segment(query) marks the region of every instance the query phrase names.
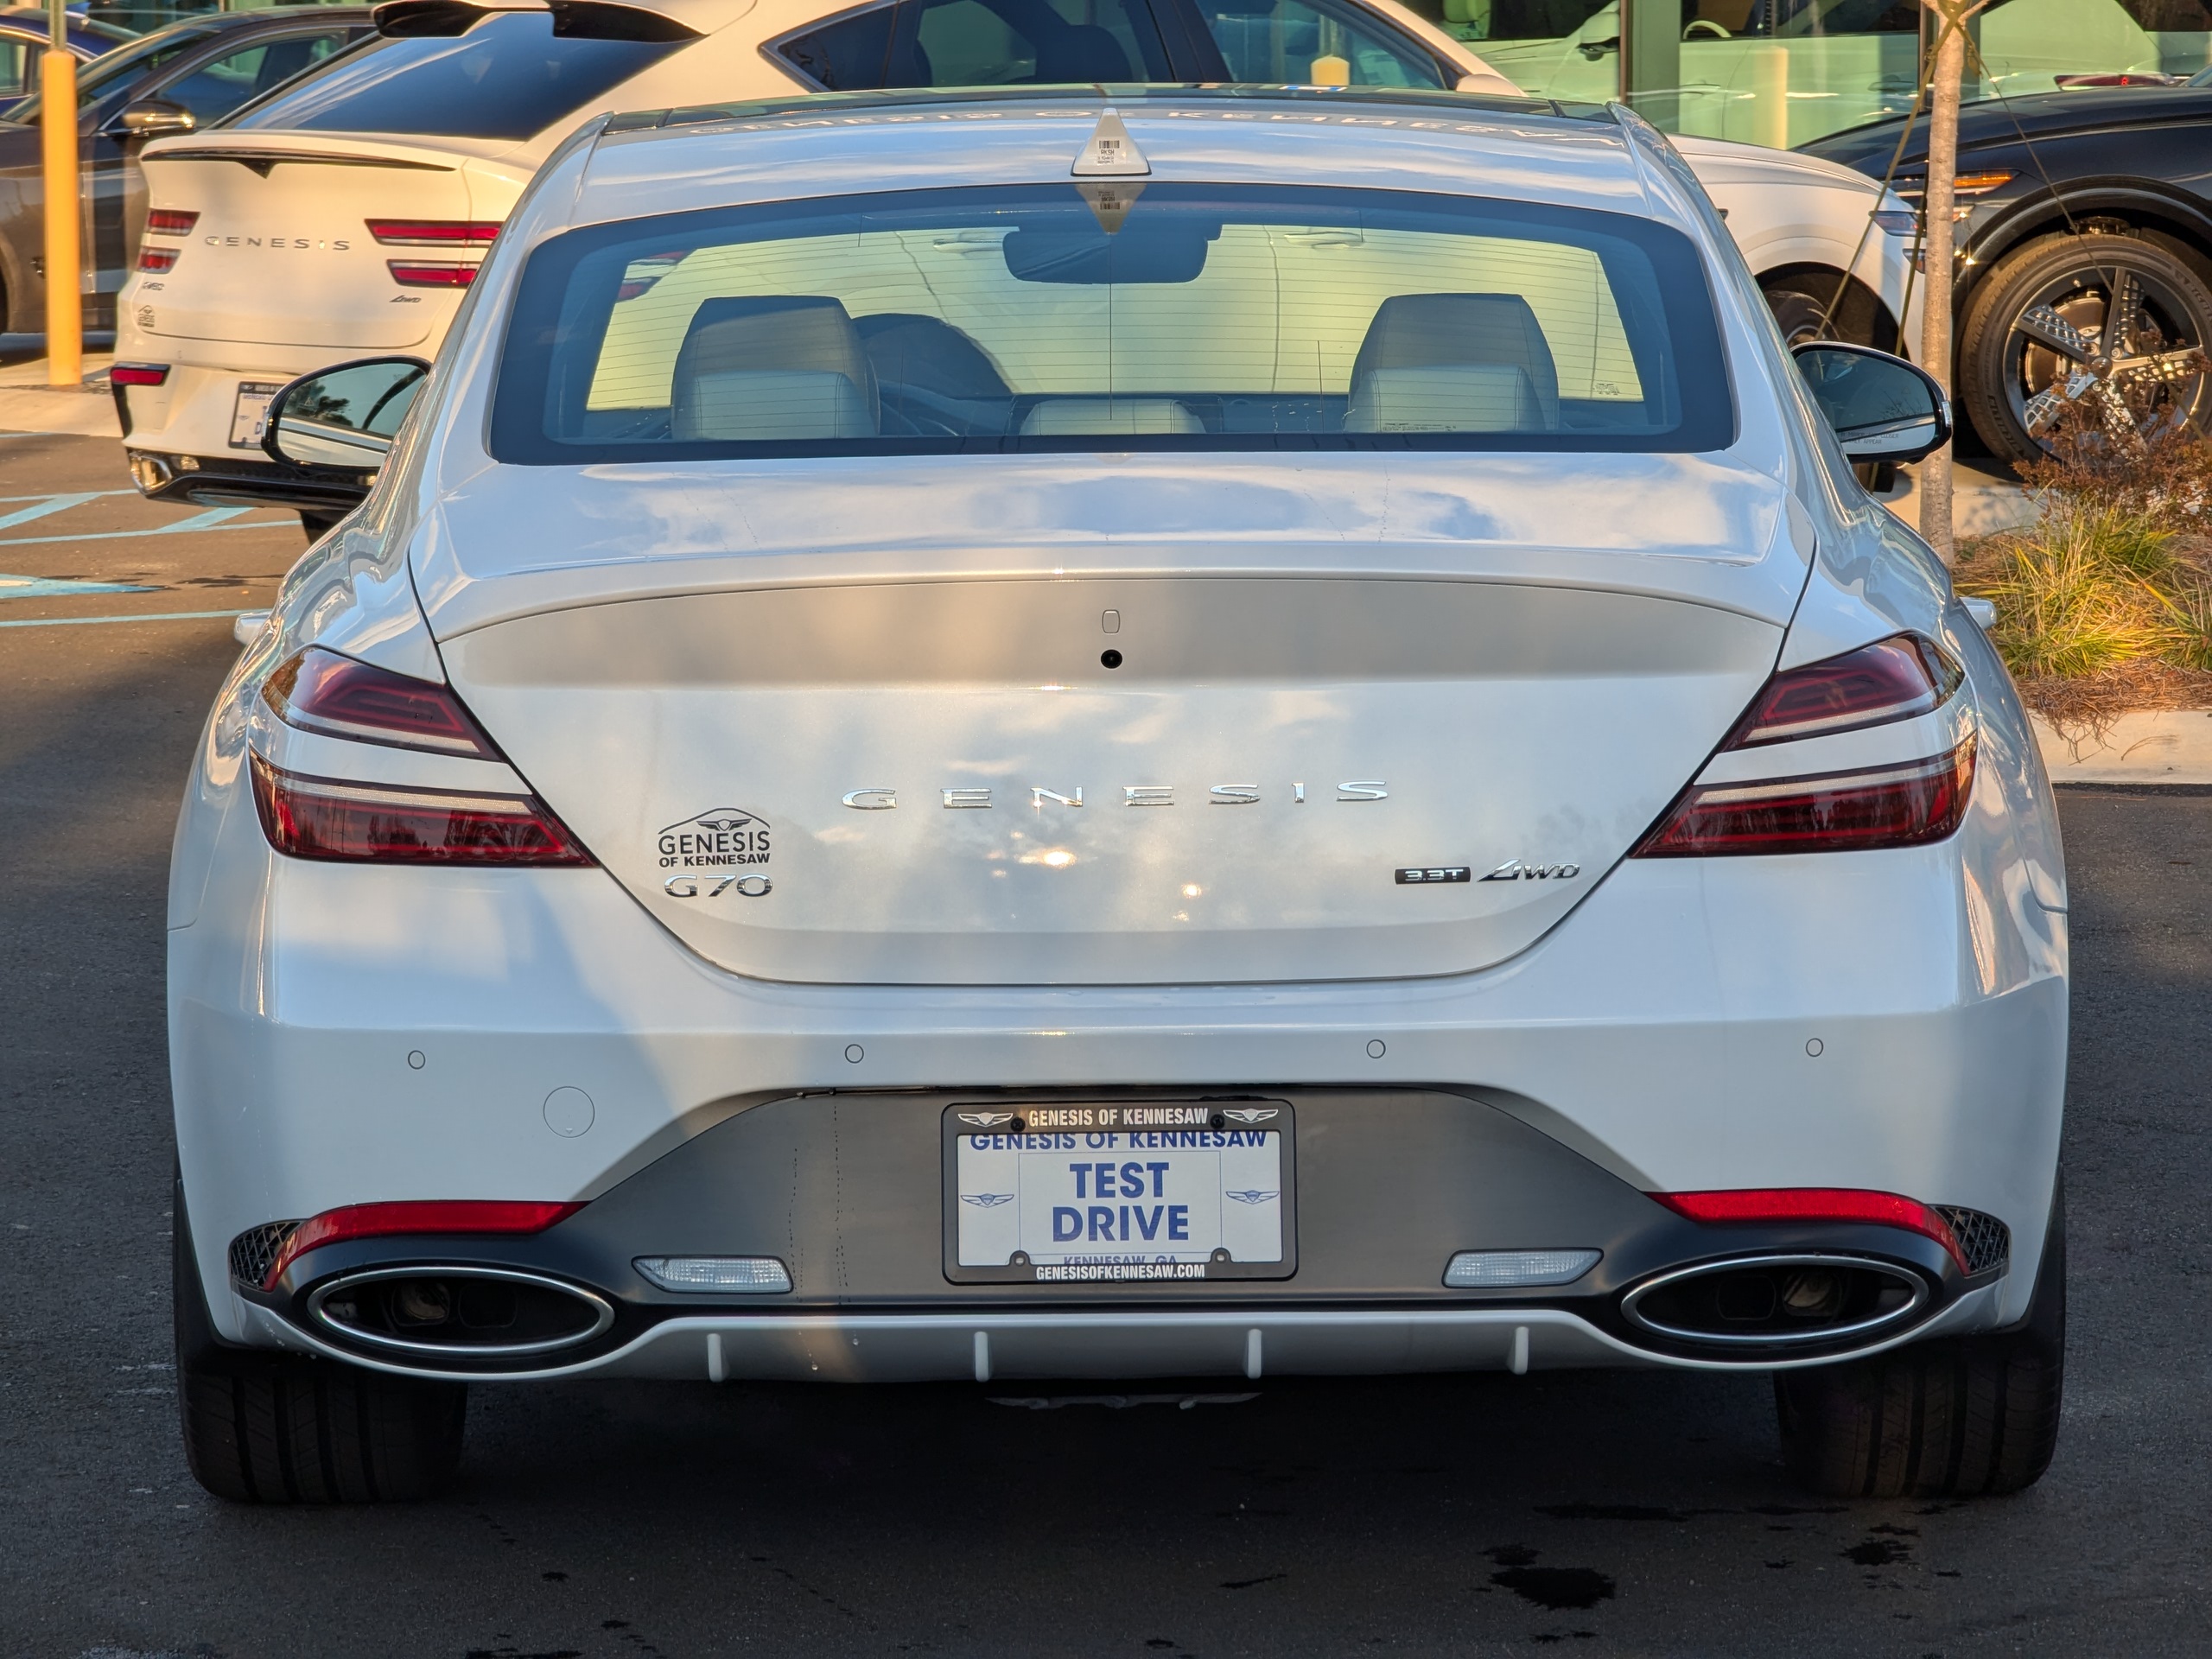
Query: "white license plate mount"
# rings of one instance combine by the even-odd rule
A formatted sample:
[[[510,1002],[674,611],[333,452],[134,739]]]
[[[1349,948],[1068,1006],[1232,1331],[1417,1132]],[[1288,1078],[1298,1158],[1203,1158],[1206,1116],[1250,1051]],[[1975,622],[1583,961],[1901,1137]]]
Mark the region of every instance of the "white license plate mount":
[[[1249,1098],[955,1103],[943,1113],[944,1271],[950,1281],[1148,1288],[1177,1283],[1289,1279],[1296,1269],[1295,1139],[1293,1109],[1281,1099]]]

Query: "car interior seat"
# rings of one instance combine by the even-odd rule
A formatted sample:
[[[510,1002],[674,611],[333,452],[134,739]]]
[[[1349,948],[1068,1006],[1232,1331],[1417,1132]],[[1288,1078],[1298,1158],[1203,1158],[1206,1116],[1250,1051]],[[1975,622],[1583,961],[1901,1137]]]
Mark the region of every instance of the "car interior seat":
[[[675,360],[671,386],[671,435],[678,441],[845,438],[878,435],[880,416],[876,380],[855,323],[841,301],[824,296],[722,297],[704,302],[694,314]]]
[[[1347,431],[1549,431],[1559,425],[1557,367],[1537,319],[1524,297],[1503,294],[1398,295],[1382,302],[1354,360],[1344,428]]]

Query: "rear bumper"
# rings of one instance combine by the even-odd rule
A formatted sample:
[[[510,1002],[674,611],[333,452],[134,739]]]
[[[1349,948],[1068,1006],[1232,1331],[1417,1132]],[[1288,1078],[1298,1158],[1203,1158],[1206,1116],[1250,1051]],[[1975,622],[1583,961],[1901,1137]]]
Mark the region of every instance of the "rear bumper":
[[[185,501],[201,505],[279,508],[334,515],[346,513],[360,502],[360,489],[322,483],[281,463],[230,456],[202,457],[145,448],[132,441],[126,451],[134,480],[145,499],[163,501]]]
[[[230,1340],[349,1351],[318,1335],[297,1299],[340,1272],[408,1262],[505,1264],[603,1292],[621,1315],[601,1344],[505,1374],[706,1374],[714,1335],[724,1376],[971,1376],[981,1330],[998,1376],[1239,1374],[1246,1332],[1260,1330],[1265,1370],[1406,1370],[1510,1363],[1516,1330],[1530,1330],[1529,1363],[1747,1363],[1654,1344],[1621,1325],[1622,1291],[1669,1264],[1809,1243],[1916,1265],[1905,1235],[1808,1240],[1669,1235],[1644,1192],[1812,1185],[1871,1188],[1994,1215],[2011,1230],[2013,1267],[1988,1286],[1944,1278],[1913,1322],[1872,1344],[2011,1323],[2024,1313],[2055,1178],[2066,1048],[2065,918],[2040,908],[1984,814],[1947,844],[1885,854],[1625,863],[1547,939],[1496,970],[1423,981],[1065,988],[793,986],[720,973],[684,950],[601,871],[446,871],[302,863],[273,855],[221,755],[193,781],[173,884],[169,1010],[178,1135],[201,1272],[216,1326]],[[950,1287],[940,1270],[938,1115],[949,1089],[1014,1093],[1287,1091],[1345,1114],[1446,1102],[1381,1163],[1343,1156],[1301,1105],[1297,1275],[1241,1296],[1037,1298],[1032,1287]],[[537,1241],[320,1251],[273,1297],[233,1288],[224,1251],[245,1230],[350,1204],[418,1198],[582,1200],[587,1209]],[[628,1266],[635,1253],[760,1254],[787,1262],[798,1285],[773,1310],[655,1296]],[[1605,1248],[1599,1278],[1548,1297],[1446,1294],[1441,1268],[1457,1249]],[[594,1103],[583,1131],[547,1105],[566,1089]],[[678,1177],[706,1183],[690,1198],[643,1202]],[[1588,1212],[1588,1238],[1534,1227]],[[885,1158],[903,1173],[864,1175],[855,1161]],[[853,1130],[871,1112],[914,1122]]]
[[[972,1375],[1101,1376],[1528,1367],[1533,1321],[1544,1327],[1547,1363],[1663,1362],[1772,1365],[1834,1358],[1922,1332],[2000,1280],[2011,1265],[2003,1244],[1969,1253],[1965,1269],[1933,1240],[1897,1228],[1834,1223],[1703,1225],[1688,1220],[1494,1104],[1458,1091],[1400,1089],[1270,1090],[1294,1122],[1295,1187],[1281,1276],[1162,1283],[952,1283],[953,1201],[944,1178],[945,1114],[1016,1096],[927,1090],[786,1097],[747,1108],[658,1160],[536,1236],[362,1238],[304,1250],[267,1289],[257,1282],[275,1248],[259,1228],[232,1249],[232,1291],[253,1326],[301,1335],[319,1349],[421,1375],[543,1375],[602,1370],[697,1375],[702,1363],[728,1377],[823,1376],[824,1339],[842,1335],[829,1376],[942,1380]],[[1906,1287],[1882,1315],[1749,1324],[1706,1317],[1694,1335],[1646,1315],[1639,1291],[1689,1270],[1744,1273],[1777,1258]],[[460,1302],[468,1284],[569,1287],[585,1315],[553,1343],[518,1344],[516,1325],[360,1325],[359,1312],[409,1283],[429,1281]],[[632,1264],[664,1255],[773,1259],[788,1273],[788,1291],[738,1295],[659,1289]],[[1446,1264],[1459,1251],[1586,1251],[1591,1265],[1566,1284],[1541,1289],[1447,1287]],[[1114,1090],[1126,1103],[1175,1097]]]

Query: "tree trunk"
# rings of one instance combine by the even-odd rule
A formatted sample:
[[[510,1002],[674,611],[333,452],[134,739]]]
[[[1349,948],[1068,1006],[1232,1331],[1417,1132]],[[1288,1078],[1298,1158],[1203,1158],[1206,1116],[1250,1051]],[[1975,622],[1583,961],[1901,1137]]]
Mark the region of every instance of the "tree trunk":
[[[1930,67],[1930,119],[1926,185],[1923,200],[1925,289],[1920,363],[1949,392],[1953,364],[1954,210],[1961,83],[1966,62],[1965,16],[1977,7],[1957,0],[1924,0],[1941,32]],[[1948,445],[1922,462],[1917,479],[1922,535],[1948,566],[1954,559],[1952,447]]]

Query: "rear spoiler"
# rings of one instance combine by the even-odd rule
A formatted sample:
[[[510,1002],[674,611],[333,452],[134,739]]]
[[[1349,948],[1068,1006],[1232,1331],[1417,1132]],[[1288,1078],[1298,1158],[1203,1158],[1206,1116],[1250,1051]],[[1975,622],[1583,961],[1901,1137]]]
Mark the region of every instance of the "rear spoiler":
[[[661,12],[617,0],[385,0],[371,12],[378,33],[391,37],[447,37],[461,35],[491,15],[509,12],[550,14],[556,37],[659,42],[673,42],[701,38],[699,32]]]

